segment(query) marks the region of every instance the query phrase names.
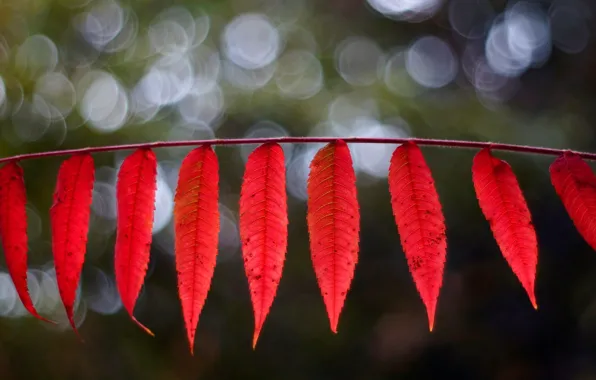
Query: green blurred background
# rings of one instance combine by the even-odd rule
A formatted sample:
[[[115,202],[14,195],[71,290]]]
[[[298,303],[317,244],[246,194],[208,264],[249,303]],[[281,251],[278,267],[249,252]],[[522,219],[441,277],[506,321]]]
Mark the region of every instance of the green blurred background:
[[[164,140],[284,136],[432,137],[504,142],[593,151],[596,45],[593,41],[595,4],[589,0],[498,1],[480,0],[128,0],[0,0],[0,155],[112,144]],[[331,332],[310,260],[305,215],[307,165],[320,145],[285,145],[289,201],[289,246],[283,279],[255,352],[251,348],[253,317],[238,239],[238,198],[244,163],[253,146],[215,148],[221,165],[221,243],[213,283],[199,322],[194,358],[189,355],[176,288],[173,248],[172,203],[180,162],[190,148],[158,149],[159,179],[151,263],[135,315],[157,334],[152,339],[135,326],[123,310],[114,283],[115,175],[126,152],[95,154],[97,171],[88,248],[76,312],[84,344],[69,329],[57,291],[49,238],[48,212],[61,157],[22,162],[27,182],[30,249],[29,287],[38,312],[61,322],[53,327],[27,316],[0,261],[0,379],[7,379],[473,379],[596,379],[596,255],[577,233],[550,184],[547,171],[552,157],[497,153],[513,165],[533,214],[540,244],[536,311],[503,259],[475,200],[470,170],[474,150],[423,149],[435,177],[448,227],[448,260],[433,333],[428,332],[426,313],[409,275],[391,211],[386,176],[393,145],[350,145],[357,173],[361,216],[360,262],[335,336]]]

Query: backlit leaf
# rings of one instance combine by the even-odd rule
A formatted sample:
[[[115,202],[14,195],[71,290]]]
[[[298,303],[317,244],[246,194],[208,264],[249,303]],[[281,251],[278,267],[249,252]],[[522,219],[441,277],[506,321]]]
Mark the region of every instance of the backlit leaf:
[[[444,266],[446,258],[446,231],[442,209],[431,172],[420,149],[416,144],[409,142],[398,147],[394,152],[391,159],[388,179],[393,211],[401,242],[413,279],[427,311],[430,331],[434,326],[435,312],[443,277]]]
[[[349,149],[345,141],[340,140],[328,144],[318,151],[311,163],[307,186],[308,204],[307,222],[310,239],[311,256],[319,286],[323,296],[330,322],[331,331],[337,332],[338,320],[354,275],[355,267],[358,260],[360,217],[356,186],[356,178]]]
[[[256,344],[262,327],[274,299],[281,276],[285,258],[287,245],[287,226],[288,222],[285,167],[284,154],[280,144],[268,143],[260,146],[251,153],[246,164],[240,199],[240,232],[245,271],[249,284],[254,313],[255,325],[253,340],[253,349]]]

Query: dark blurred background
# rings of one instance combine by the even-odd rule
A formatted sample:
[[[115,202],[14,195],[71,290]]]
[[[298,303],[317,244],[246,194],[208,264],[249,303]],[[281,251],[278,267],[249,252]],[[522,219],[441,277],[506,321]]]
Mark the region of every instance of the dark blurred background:
[[[450,0],[0,0],[0,155],[121,143],[218,137],[317,136],[424,137],[494,141],[593,151],[596,84],[595,3],[591,0],[518,1]],[[0,379],[532,379],[596,379],[596,253],[579,237],[549,182],[548,169],[552,157],[497,153],[513,165],[532,211],[540,243],[536,312],[503,258],[477,205],[471,181],[472,150],[424,148],[444,206],[448,230],[448,260],[433,333],[428,332],[426,313],[410,277],[392,215],[386,177],[393,145],[351,145],[362,211],[360,260],[336,335],[331,333],[310,260],[305,218],[305,189],[309,162],[320,145],[285,145],[290,215],[288,254],[282,282],[255,352],[251,348],[253,317],[239,244],[237,210],[243,166],[253,146],[217,147],[221,170],[221,244],[212,287],[198,326],[194,358],[189,355],[176,288],[173,249],[172,204],[180,161],[190,148],[158,149],[159,177],[151,264],[135,315],[157,334],[152,339],[133,324],[123,310],[114,284],[115,175],[126,152],[95,154],[97,170],[88,249],[75,316],[86,343],[81,344],[67,324],[57,290],[49,238],[48,211],[61,157],[23,162],[27,182],[30,249],[29,287],[38,312],[61,322],[52,327],[26,315],[4,266],[0,261]]]

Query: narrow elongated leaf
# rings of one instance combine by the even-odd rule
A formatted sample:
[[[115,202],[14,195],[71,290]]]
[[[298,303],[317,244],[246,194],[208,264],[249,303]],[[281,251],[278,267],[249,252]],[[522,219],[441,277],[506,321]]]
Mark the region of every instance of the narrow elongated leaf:
[[[433,331],[436,306],[442,284],[444,267],[446,256],[446,231],[443,213],[432,175],[420,149],[416,144],[409,142],[398,147],[394,152],[391,159],[388,179],[391,198],[392,207],[402,246],[406,256],[409,268],[418,291],[427,311],[430,331]]]
[[[26,192],[22,168],[17,163],[11,162],[0,168],[0,236],[8,269],[20,299],[26,310],[38,319],[48,322],[53,322],[39,315],[34,306],[29,294],[27,280],[27,257],[28,247],[26,201]]]
[[[135,323],[152,336],[154,334],[137,320],[133,314],[136,301],[143,284],[149,262],[154,216],[157,172],[157,162],[154,153],[149,149],[139,149],[124,160],[118,173],[117,188],[117,230],[115,252],[115,271],[117,287],[122,300],[123,305]]]
[[[356,179],[351,157],[347,144],[342,139],[328,144],[317,152],[310,165],[310,171],[307,184],[308,205],[307,221],[310,239],[311,256],[319,286],[323,296],[330,322],[331,331],[337,332],[338,320],[354,275],[355,266],[358,260],[360,218],[356,187]]]
[[[273,302],[282,273],[287,247],[287,226],[288,222],[285,167],[284,154],[280,144],[268,143],[262,145],[252,152],[247,161],[241,190],[240,203],[240,232],[245,270],[249,284],[254,313],[255,325],[253,340],[253,348],[255,347],[263,324]]]
[[[220,225],[218,197],[219,167],[216,155],[210,146],[202,146],[191,151],[183,161],[180,169],[174,207],[176,265],[178,276],[178,288],[191,354],[193,351],[196,327],[198,323],[199,317],[209,290],[216,263]]]
[[[68,319],[74,331],[78,334],[74,320],[73,309],[81,272],[85,257],[94,179],[94,163],[92,157],[88,154],[72,156],[62,163],[58,175],[57,183],[54,195],[54,202],[50,210],[50,216],[52,232],[52,245],[56,275],[59,292],[65,308]]]
[[[570,152],[566,152],[551,163],[550,170],[551,181],[558,195],[562,201],[566,209],[576,228],[580,234],[591,247],[596,250],[596,177],[587,163],[577,154]]]
[[[526,291],[534,308],[537,308],[534,290],[538,252],[536,234],[531,219],[531,215],[515,175],[508,163],[493,156],[488,148],[484,148],[476,155],[473,161],[472,172],[474,186],[480,207],[489,223],[494,236],[505,258]]]

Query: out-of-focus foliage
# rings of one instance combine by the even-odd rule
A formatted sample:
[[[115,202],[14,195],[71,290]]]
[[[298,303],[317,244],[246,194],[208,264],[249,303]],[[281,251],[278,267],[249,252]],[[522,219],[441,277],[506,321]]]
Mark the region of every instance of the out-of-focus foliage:
[[[594,149],[595,46],[594,3],[588,0],[501,1],[463,0],[0,0],[0,155],[105,144],[157,140],[296,135],[428,137],[502,141],[589,150]],[[0,268],[0,378],[138,378],[149,379],[192,378],[375,379],[380,378],[575,379],[596,377],[596,297],[596,255],[578,235],[549,183],[547,157],[507,155],[525,193],[536,224],[540,250],[537,292],[539,311],[535,313],[501,255],[474,198],[470,169],[473,151],[424,149],[445,209],[448,239],[447,267],[433,334],[428,334],[424,309],[409,275],[392,216],[386,178],[393,146],[350,145],[358,178],[361,224],[360,259],[336,335],[331,335],[310,259],[305,217],[307,166],[320,145],[285,145],[289,202],[289,247],[283,278],[255,352],[251,352],[252,310],[240,252],[237,213],[242,168],[253,146],[216,148],[221,165],[221,228],[219,254],[213,284],[199,323],[195,358],[189,357],[176,288],[173,251],[172,202],[180,162],[189,149],[158,149],[159,172],[151,263],[135,315],[158,335],[151,339],[130,322],[121,305],[114,282],[115,182],[117,170],[127,152],[98,154],[88,251],[74,316],[87,343],[81,345],[69,327],[59,299],[51,256],[48,213],[60,158],[23,162],[29,199],[30,289],[37,310],[61,323],[53,327],[27,317],[3,264]]]

